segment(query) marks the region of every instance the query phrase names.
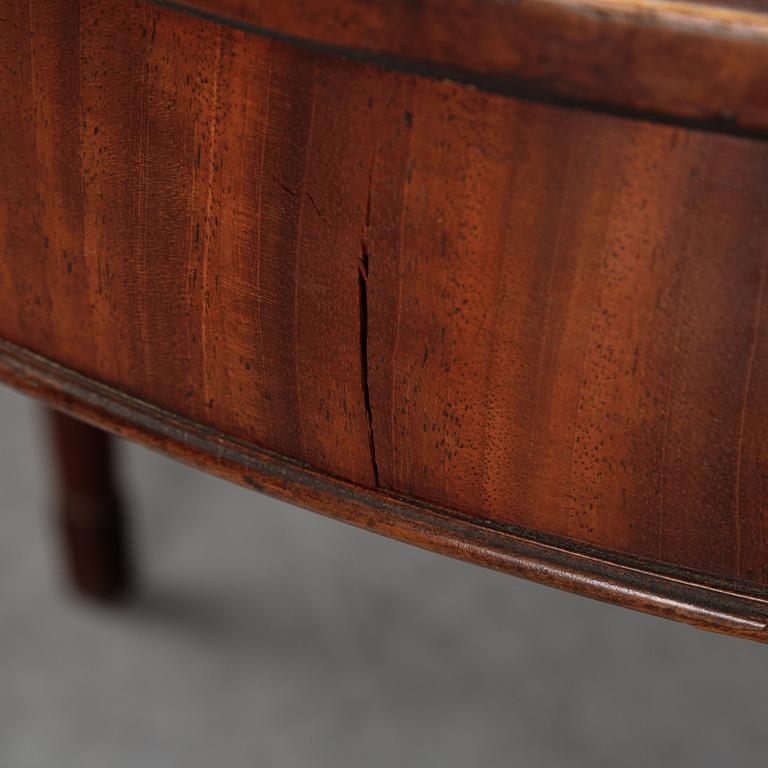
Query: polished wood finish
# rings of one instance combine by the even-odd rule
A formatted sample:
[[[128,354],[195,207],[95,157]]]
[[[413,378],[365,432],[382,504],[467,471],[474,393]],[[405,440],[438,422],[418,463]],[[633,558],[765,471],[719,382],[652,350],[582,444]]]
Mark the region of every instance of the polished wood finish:
[[[304,45],[413,72],[461,80],[485,89],[537,100],[580,105],[659,120],[686,121],[713,129],[766,135],[768,131],[768,21],[766,0],[713,0],[707,3],[661,0],[409,0],[159,0],[161,4]]]
[[[77,417],[241,485],[292,502],[353,525],[451,557],[636,610],[687,623],[699,628],[768,643],[768,597],[746,595],[693,573],[629,561],[622,563],[568,544],[517,529],[477,521],[456,512],[348,482],[275,453],[260,448],[133,398],[6,342],[0,341],[0,378],[21,391],[51,403]]]
[[[112,459],[112,439],[107,433],[57,411],[49,411],[48,417],[56,479],[57,525],[61,538],[65,569],[71,585],[83,595],[99,600],[114,600],[126,595],[131,585],[131,575],[126,526],[121,499],[117,490]]]
[[[0,267],[2,376],[112,430],[119,430],[229,477],[285,495],[320,511],[495,567],[524,543],[567,558],[570,576],[556,579],[533,555],[504,569],[592,595],[738,634],[764,638],[763,602],[768,586],[768,331],[763,317],[768,263],[768,144],[752,138],[640,120],[543,103],[345,59],[139,1],[5,0],[0,22]],[[412,533],[407,521],[424,504],[430,513],[429,533]],[[273,457],[256,473],[244,470],[253,455]],[[609,564],[597,576],[585,563]]]

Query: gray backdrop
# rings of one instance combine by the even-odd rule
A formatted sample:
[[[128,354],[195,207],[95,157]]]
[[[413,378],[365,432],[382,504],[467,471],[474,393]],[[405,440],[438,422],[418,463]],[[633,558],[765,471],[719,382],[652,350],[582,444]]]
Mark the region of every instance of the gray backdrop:
[[[95,609],[70,598],[60,585],[46,517],[49,492],[39,415],[33,403],[0,387],[0,768],[244,767],[263,766],[499,766],[542,767],[711,766],[721,768],[766,764],[768,647],[714,635],[565,594],[417,550],[237,488],[130,445],[121,454],[143,574],[141,596],[121,610]]]

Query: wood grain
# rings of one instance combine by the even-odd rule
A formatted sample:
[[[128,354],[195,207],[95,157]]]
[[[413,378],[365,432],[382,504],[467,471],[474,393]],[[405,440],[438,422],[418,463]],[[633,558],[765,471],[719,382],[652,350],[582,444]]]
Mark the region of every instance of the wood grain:
[[[397,183],[387,176],[397,157],[389,148],[381,156],[382,175],[374,173],[370,228],[369,331],[373,361],[370,378],[381,485],[483,517],[508,521],[652,559],[765,583],[765,552],[761,529],[766,507],[765,413],[768,406],[768,329],[762,317],[768,249],[768,205],[760,191],[768,181],[768,147],[648,125],[528,108],[509,102],[487,105],[479,94],[464,94],[463,106],[477,117],[471,122],[453,118],[457,104],[434,89],[413,99],[432,119],[413,118]]]
[[[762,141],[536,103],[339,58],[144,3],[3,0],[0,34],[0,337],[218,435],[279,454],[323,476],[451,510],[452,514],[558,541],[561,547],[660,572],[686,573],[691,581],[760,597],[768,586],[768,332],[764,315],[768,253],[768,146]]]
[[[704,3],[668,0],[440,0],[161,0],[162,4],[333,53],[439,78],[450,77],[485,89],[542,101],[581,105],[600,110],[633,114],[660,121],[687,121],[710,129],[767,135],[768,127],[768,21],[766,0],[718,0]]]
[[[481,523],[444,509],[352,484],[243,442],[157,408],[0,340],[0,379],[19,390],[50,403],[84,421],[106,429],[226,479],[367,530],[455,558],[602,601],[689,624],[705,630],[768,643],[768,598],[741,594],[725,586],[678,569],[648,569],[637,563],[622,563],[508,528]]]
[[[359,228],[339,228],[338,219],[363,221],[368,168],[358,168],[345,153],[344,135],[355,127],[340,108],[313,115],[312,102],[332,98],[334,81],[316,82],[311,57],[289,47],[249,40],[239,33],[133,3],[13,3],[14,17],[3,29],[9,67],[18,67],[19,77],[3,79],[1,142],[17,151],[2,154],[3,213],[7,215],[0,280],[6,300],[0,308],[0,328],[7,338],[24,342],[140,396],[362,482],[372,482],[367,423],[361,389],[358,282]],[[347,191],[336,189],[336,173],[346,174]],[[358,110],[362,94],[346,108]]]

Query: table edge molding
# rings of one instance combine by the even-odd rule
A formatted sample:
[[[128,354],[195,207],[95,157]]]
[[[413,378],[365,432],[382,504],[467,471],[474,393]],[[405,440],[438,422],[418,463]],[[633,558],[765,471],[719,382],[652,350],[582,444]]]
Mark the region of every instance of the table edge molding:
[[[487,0],[426,0],[416,4],[401,0],[354,0],[287,2],[272,0],[147,0],[154,5],[324,53],[416,75],[449,80],[533,102],[552,104],[694,129],[764,139],[768,136],[768,13],[662,0],[519,0],[510,3]]]
[[[768,597],[741,593],[737,589],[693,580],[690,575],[663,574],[642,565],[618,562],[610,558],[503,529],[430,504],[354,484],[259,447],[244,442],[144,402],[0,338],[0,382],[82,420],[225,479],[344,522],[434,552],[598,600],[732,636],[768,642]]]

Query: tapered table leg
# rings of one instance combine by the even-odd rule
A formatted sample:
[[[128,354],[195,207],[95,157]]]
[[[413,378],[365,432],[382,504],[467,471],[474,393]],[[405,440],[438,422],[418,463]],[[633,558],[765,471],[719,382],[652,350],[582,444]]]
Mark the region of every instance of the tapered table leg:
[[[64,566],[71,585],[83,595],[103,601],[115,600],[126,595],[131,585],[131,572],[126,525],[122,503],[116,488],[113,464],[113,440],[107,433],[56,411],[49,410],[48,415],[57,483],[57,526],[59,530]]]

